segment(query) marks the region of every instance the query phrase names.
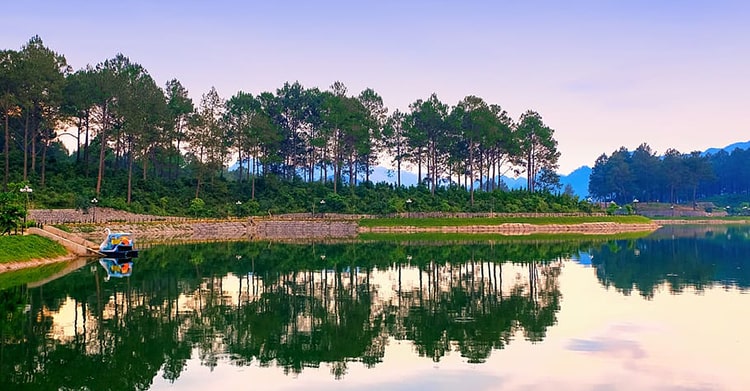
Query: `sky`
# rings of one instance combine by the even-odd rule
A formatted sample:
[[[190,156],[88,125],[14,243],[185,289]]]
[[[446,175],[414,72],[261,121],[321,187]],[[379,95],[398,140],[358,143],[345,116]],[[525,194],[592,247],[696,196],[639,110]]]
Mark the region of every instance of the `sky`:
[[[750,38],[750,1],[603,1],[442,1],[438,0],[206,1],[40,1],[4,3],[0,34],[0,49],[18,49],[34,35],[39,35],[48,47],[65,56],[74,70],[99,63],[121,53],[146,68],[160,86],[176,77],[188,90],[195,103],[213,86],[225,100],[240,91],[257,94],[278,89],[286,82],[299,81],[304,87],[326,89],[335,81],[343,82],[352,96],[369,87],[381,95],[390,112],[396,109],[406,111],[410,103],[436,93],[445,104],[454,105],[468,95],[477,95],[489,103],[501,105],[516,121],[526,110],[536,110],[553,130],[561,153],[559,173],[566,174],[583,165],[593,166],[597,157],[624,147],[631,150],[646,142],[658,155],[672,148],[684,153],[750,140]]]

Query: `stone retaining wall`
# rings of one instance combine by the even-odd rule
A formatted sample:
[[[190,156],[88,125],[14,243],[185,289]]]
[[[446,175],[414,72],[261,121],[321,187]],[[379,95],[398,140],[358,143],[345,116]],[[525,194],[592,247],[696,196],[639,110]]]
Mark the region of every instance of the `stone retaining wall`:
[[[156,223],[111,223],[106,226],[114,232],[131,232],[137,241],[150,241],[155,242],[176,240],[183,241],[226,240],[237,240],[248,238],[248,229],[250,225],[247,221],[225,221],[221,222],[194,222],[176,223],[172,222]],[[103,228],[99,230],[89,231],[90,226],[72,226],[71,229],[88,240],[95,241],[101,241],[104,236]]]
[[[189,222],[198,220],[192,218],[171,216],[159,216],[143,214],[137,214],[109,208],[99,207],[95,208],[91,207],[86,211],[78,209],[29,209],[29,219],[41,224],[90,223],[106,223],[113,222],[117,223],[152,222]],[[498,217],[519,217],[524,218],[541,217],[594,216],[605,216],[601,213],[590,214],[584,213],[461,213],[439,212],[409,212],[395,213],[381,216],[375,215],[360,215],[316,212],[314,215],[310,213],[296,213],[262,216],[251,216],[250,218],[256,221],[268,220],[273,221],[287,220],[296,221],[305,220],[318,221],[322,220],[343,221],[354,221],[370,218],[402,218],[406,217],[423,218],[475,218]]]
[[[91,207],[88,211],[77,209],[30,209],[28,219],[44,225],[49,224],[80,223],[103,223],[116,221],[117,222],[138,222],[161,221],[184,221],[189,219],[182,217],[158,216],[132,213],[124,211],[100,207],[95,208]]]
[[[357,234],[357,223],[349,221],[315,220],[285,220],[251,219],[243,221],[199,221],[179,223],[174,222],[154,223],[112,223],[107,225],[112,231],[127,232],[132,232],[137,241],[157,242],[166,241],[200,241],[223,240],[262,240],[340,238],[354,238]],[[72,226],[72,230],[81,236],[91,241],[100,241],[104,234],[102,230],[90,231],[90,226]]]
[[[287,239],[292,238],[296,239],[327,238],[352,238],[357,236],[357,223],[349,221],[331,221],[327,220],[315,221],[311,220],[307,221],[258,221],[254,226],[254,237],[261,239]]]
[[[657,230],[660,226],[656,224],[623,224],[606,222],[598,223],[564,224],[537,225],[521,223],[508,223],[496,225],[454,226],[432,227],[413,227],[409,226],[387,227],[359,227],[359,233],[411,233],[422,232],[445,233],[489,233],[507,235],[554,234],[565,233],[604,235],[628,232],[647,232]]]
[[[595,223],[538,225],[519,223],[509,223],[498,225],[457,226],[435,227],[413,227],[409,226],[389,227],[358,227],[356,222],[350,221],[318,220],[273,220],[265,219],[259,220],[251,219],[246,221],[224,221],[175,223],[111,224],[107,226],[113,231],[132,232],[137,241],[152,242],[234,240],[271,240],[304,239],[353,238],[359,233],[408,233],[423,232],[446,233],[489,233],[507,235],[527,235],[539,233],[547,234],[566,233],[602,235],[630,232],[650,232],[660,227],[656,224],[622,224],[607,222]],[[83,226],[72,226],[76,233],[93,242],[102,241],[103,231],[85,231]]]

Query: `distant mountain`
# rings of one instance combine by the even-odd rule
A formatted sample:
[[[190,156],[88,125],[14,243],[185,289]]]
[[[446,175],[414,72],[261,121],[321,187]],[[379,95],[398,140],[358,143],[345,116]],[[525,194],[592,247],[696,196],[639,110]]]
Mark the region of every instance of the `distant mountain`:
[[[560,177],[560,181],[563,186],[561,190],[564,190],[566,185],[570,184],[575,194],[580,198],[588,197],[588,188],[589,180],[592,170],[589,166],[582,166],[565,176],[561,175]]]
[[[560,182],[562,186],[560,191],[564,191],[566,185],[570,185],[572,188],[575,195],[582,199],[588,196],[588,183],[591,172],[591,168],[587,166],[582,166],[567,175],[560,175]],[[502,177],[502,180],[507,184],[510,189],[525,189],[527,182],[526,177],[510,178],[506,177]]]
[[[739,142],[731,144],[723,148],[710,148],[704,151],[701,155],[711,155],[715,154],[721,150],[724,150],[729,153],[736,149],[746,149],[750,148],[750,141],[745,142]]]
[[[394,184],[398,182],[397,173],[395,170],[390,170],[384,167],[380,166],[373,167],[373,171],[370,175],[370,180],[374,183],[386,182],[387,183],[392,183]],[[401,170],[401,184],[405,186],[412,186],[417,184],[417,174],[407,171]]]
[[[508,188],[512,190],[515,189],[525,189],[527,184],[527,179],[526,177],[522,177],[520,176],[516,178],[506,177],[508,176],[502,176],[501,179],[508,187]]]

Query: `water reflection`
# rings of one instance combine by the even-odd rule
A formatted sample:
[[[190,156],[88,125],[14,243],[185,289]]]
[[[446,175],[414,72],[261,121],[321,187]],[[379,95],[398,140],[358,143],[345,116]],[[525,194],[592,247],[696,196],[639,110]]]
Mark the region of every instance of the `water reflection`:
[[[118,278],[128,277],[132,274],[133,266],[133,258],[100,258],[99,263],[104,269],[107,275],[104,279],[108,280],[113,277]]]
[[[287,374],[328,363],[335,378],[344,376],[351,361],[373,367],[383,361],[385,347],[391,339],[412,342],[418,354],[436,361],[455,350],[471,362],[482,362],[496,349],[503,349],[519,332],[529,341],[541,341],[560,307],[558,280],[561,256],[576,251],[578,245],[498,246],[487,245],[407,246],[388,244],[300,245],[235,244],[150,248],[138,261],[138,272],[125,279],[109,279],[115,266],[125,276],[124,264],[104,260],[101,268],[85,268],[36,289],[18,287],[3,291],[1,384],[101,389],[110,388],[105,372],[118,372],[123,389],[146,388],[160,370],[165,379],[177,379],[196,350],[202,365],[212,368],[226,356],[236,365],[280,366]],[[522,251],[528,261],[502,263],[511,253]],[[531,249],[555,256],[536,257]],[[59,365],[75,361],[76,366]]]
[[[736,287],[746,291],[750,286],[750,226],[668,226],[657,231],[646,239],[625,241],[614,241],[591,251],[592,264],[596,267],[597,278],[606,286],[611,286],[625,294],[631,294],[634,290],[644,297],[653,298],[656,291],[664,285],[672,293],[681,293],[687,288],[693,288],[699,291],[715,286]]]
[[[506,351],[541,345],[560,318],[564,300],[560,283],[565,261],[579,254],[588,254],[599,282],[589,275],[590,284],[578,282],[569,296],[589,299],[564,302],[567,308],[590,308],[599,283],[630,295],[635,289],[644,297],[652,298],[666,281],[675,293],[690,285],[703,289],[715,284],[748,287],[743,255],[747,253],[747,229],[733,228],[711,231],[686,228],[657,232],[647,239],[600,242],[593,241],[413,244],[369,243],[300,245],[256,243],[231,243],[154,247],[143,252],[137,262],[137,274],[109,280],[111,263],[93,264],[38,287],[20,286],[0,291],[0,389],[148,389],[160,378],[173,382],[185,376],[190,363],[199,362],[202,368],[219,371],[227,363],[236,367],[281,368],[277,372],[296,375],[327,366],[330,379],[346,379],[355,365],[373,369],[387,365],[387,351],[402,342],[412,350],[412,359],[440,363],[457,354],[467,363],[483,363]],[[609,335],[581,335],[567,339],[556,352],[597,352],[614,349],[631,351],[637,343],[612,339]],[[572,329],[570,323],[556,327]]]

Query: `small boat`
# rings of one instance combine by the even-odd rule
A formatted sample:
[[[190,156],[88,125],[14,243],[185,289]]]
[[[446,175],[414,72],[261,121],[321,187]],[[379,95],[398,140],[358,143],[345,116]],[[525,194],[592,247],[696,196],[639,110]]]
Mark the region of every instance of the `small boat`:
[[[100,265],[102,265],[107,273],[105,280],[109,280],[111,278],[119,278],[128,277],[132,274],[133,266],[133,262],[132,258],[101,258],[99,261]]]
[[[105,257],[112,258],[136,258],[138,255],[138,251],[134,247],[134,240],[131,233],[121,232],[111,232],[109,228],[106,228],[107,237],[100,245],[99,250]]]

